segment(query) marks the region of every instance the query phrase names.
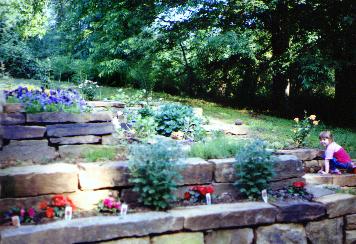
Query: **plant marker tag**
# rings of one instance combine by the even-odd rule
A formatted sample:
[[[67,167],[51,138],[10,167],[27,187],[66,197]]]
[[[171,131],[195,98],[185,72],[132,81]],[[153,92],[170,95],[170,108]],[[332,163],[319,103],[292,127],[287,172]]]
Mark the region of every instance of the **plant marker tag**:
[[[72,218],[72,207],[70,206],[66,206],[65,209],[65,214],[64,219],[67,220],[71,220]]]
[[[120,211],[120,215],[121,217],[125,217],[127,214],[128,209],[128,205],[126,204],[122,204],[121,207]]]
[[[10,219],[12,220],[12,225],[16,227],[20,227],[21,223],[20,225],[20,220],[19,216],[14,216]]]
[[[206,195],[206,203],[207,205],[211,205],[211,195],[212,194],[208,193]]]
[[[268,202],[268,198],[267,191],[265,188],[263,191],[262,189],[262,193],[261,191],[263,200],[266,204]]]

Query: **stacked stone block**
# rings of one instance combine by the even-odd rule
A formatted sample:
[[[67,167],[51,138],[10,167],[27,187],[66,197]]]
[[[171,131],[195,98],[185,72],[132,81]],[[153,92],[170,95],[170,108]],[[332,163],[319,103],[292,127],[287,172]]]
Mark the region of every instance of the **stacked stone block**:
[[[111,120],[112,120],[111,113],[107,112],[84,113],[76,114],[60,112],[47,112],[43,113],[32,114],[20,113],[0,113],[0,129],[1,135],[0,142],[0,162],[13,161],[23,161],[30,160],[35,163],[52,160],[59,156],[64,157],[67,155],[61,155],[61,148],[67,145],[76,145],[78,151],[88,150],[87,146],[77,146],[84,144],[94,144],[97,146],[104,143],[101,141],[107,141],[107,137],[112,135],[114,129]]]

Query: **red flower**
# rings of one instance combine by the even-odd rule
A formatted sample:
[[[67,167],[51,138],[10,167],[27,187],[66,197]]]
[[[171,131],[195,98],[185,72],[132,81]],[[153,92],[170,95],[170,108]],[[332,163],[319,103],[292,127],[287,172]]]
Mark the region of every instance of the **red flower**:
[[[53,206],[60,207],[65,207],[67,203],[67,202],[64,196],[62,195],[56,195],[52,197],[51,202]]]
[[[190,200],[191,196],[192,195],[188,192],[185,192],[184,195],[184,199],[186,200]]]
[[[299,188],[303,188],[305,185],[305,183],[301,181],[297,181],[299,182],[294,182],[293,185],[293,187]]]
[[[53,218],[54,216],[54,209],[50,207],[48,207],[46,211],[46,216],[49,218]]]
[[[66,205],[70,205],[72,207],[72,211],[73,211],[77,208],[76,207],[71,199],[67,196],[66,199]]]
[[[41,201],[39,204],[39,209],[45,210],[48,206],[47,202],[45,201]]]

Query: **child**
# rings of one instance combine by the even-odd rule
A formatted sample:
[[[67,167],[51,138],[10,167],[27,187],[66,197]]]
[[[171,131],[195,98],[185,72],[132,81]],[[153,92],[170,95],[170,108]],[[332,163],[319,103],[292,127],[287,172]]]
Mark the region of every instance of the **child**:
[[[319,173],[324,174],[328,174],[329,172],[333,174],[341,174],[341,173],[338,169],[338,168],[342,169],[346,169],[349,173],[353,173],[356,166],[354,166],[350,157],[344,149],[339,145],[335,142],[333,141],[333,137],[330,131],[324,131],[319,134],[320,144],[326,148],[325,153],[325,160],[324,164],[325,168],[325,171],[321,170],[320,169]]]

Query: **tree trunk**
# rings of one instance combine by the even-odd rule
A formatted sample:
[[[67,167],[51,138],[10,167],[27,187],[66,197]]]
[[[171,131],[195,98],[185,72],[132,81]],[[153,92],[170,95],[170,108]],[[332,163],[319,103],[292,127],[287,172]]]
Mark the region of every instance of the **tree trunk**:
[[[335,121],[342,125],[355,125],[356,117],[356,64],[346,63],[336,70],[335,79],[335,106],[334,111],[330,112],[335,114]]]
[[[288,11],[288,7],[284,1],[278,1],[276,9],[272,14],[271,25],[271,29],[272,41],[271,39],[272,47],[272,56],[274,63],[273,75],[272,82],[272,110],[276,111],[280,114],[285,115],[288,111],[287,97],[285,93],[288,83],[288,76],[285,70],[280,69],[281,64],[280,59],[285,52],[288,51],[289,45],[289,40],[288,25],[287,21]]]

